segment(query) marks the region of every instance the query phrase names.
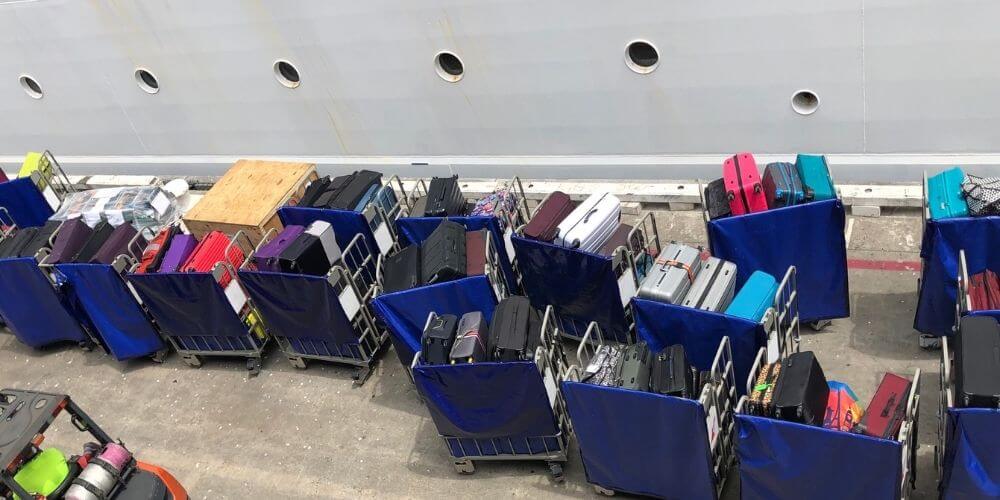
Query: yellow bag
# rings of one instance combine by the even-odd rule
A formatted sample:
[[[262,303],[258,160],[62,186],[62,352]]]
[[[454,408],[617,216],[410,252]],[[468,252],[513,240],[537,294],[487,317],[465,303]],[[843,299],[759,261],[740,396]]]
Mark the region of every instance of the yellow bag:
[[[259,317],[259,312],[255,309],[251,309],[247,315],[246,323],[250,330],[250,332],[260,339],[264,339],[266,337],[267,333]]]
[[[52,175],[52,166],[48,159],[43,153],[33,152],[29,152],[25,157],[18,174],[18,178],[30,177],[34,172],[38,172],[40,177],[36,184],[40,190],[44,190],[47,186],[47,179],[50,179]]]

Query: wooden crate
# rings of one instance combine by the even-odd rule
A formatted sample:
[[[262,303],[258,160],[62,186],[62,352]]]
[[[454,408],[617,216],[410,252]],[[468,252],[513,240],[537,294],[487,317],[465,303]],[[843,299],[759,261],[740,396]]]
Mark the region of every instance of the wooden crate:
[[[297,163],[256,160],[238,160],[227,172],[183,218],[184,223],[190,232],[199,239],[212,230],[218,230],[231,235],[240,230],[244,231],[256,245],[268,229],[282,230],[282,225],[276,213],[277,209],[287,204],[291,199],[294,205],[303,195],[306,185],[317,178],[315,165],[310,163]]]

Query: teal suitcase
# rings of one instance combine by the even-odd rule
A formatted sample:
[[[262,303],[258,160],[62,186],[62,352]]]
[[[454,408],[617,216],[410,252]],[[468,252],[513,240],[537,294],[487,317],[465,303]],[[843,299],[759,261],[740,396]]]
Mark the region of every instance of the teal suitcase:
[[[836,198],[836,192],[825,157],[821,155],[809,155],[799,154],[796,158],[795,166],[801,180],[807,192],[807,199],[818,201],[832,199]]]
[[[965,217],[969,215],[968,205],[963,195],[962,185],[965,175],[960,167],[955,167],[928,178],[927,185],[927,198],[931,219],[937,220],[950,218]]]
[[[725,311],[726,314],[743,318],[756,322],[761,321],[768,308],[773,304],[774,297],[778,288],[778,284],[774,277],[762,271],[755,271],[749,278],[733,299],[729,306]]]

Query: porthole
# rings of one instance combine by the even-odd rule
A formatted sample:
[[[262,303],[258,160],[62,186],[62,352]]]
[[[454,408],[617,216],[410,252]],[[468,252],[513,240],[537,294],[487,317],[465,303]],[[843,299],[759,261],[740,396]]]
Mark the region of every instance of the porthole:
[[[296,67],[288,61],[284,60],[278,60],[273,64],[273,69],[276,79],[284,86],[290,88],[297,88],[300,84],[300,76]]]
[[[40,86],[34,78],[28,75],[20,75],[19,81],[23,89],[28,96],[35,99],[40,99],[44,96]]]
[[[134,76],[137,84],[144,92],[151,94],[156,94],[159,90],[159,84],[157,78],[148,70],[144,68],[137,68],[134,73]]]
[[[636,40],[629,43],[626,47],[625,61],[627,66],[633,71],[640,74],[647,74],[655,70],[659,62],[658,50],[650,42],[642,40]]]
[[[435,57],[435,65],[437,73],[444,80],[452,83],[457,82],[464,76],[464,65],[460,58],[453,53],[444,51],[439,53]]]
[[[818,95],[814,92],[810,90],[799,90],[793,94],[791,101],[791,105],[794,111],[801,115],[808,115],[812,114],[818,109],[820,102]]]

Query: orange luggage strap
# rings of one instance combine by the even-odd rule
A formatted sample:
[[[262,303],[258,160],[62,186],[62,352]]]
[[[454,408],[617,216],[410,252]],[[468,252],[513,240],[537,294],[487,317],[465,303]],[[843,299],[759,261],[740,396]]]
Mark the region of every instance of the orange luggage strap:
[[[657,259],[657,264],[670,266],[682,269],[686,271],[689,282],[693,283],[694,279],[694,275],[692,270],[690,266],[682,262],[672,259],[667,260]]]

